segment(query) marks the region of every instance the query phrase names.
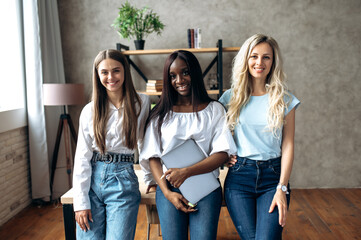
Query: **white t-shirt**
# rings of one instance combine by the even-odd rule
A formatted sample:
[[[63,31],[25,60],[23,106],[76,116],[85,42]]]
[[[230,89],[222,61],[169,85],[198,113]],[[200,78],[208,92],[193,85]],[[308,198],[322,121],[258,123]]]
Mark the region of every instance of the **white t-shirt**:
[[[275,137],[271,131],[267,129],[268,124],[267,117],[269,105],[269,93],[261,96],[251,96],[250,100],[243,108],[240,113],[239,120],[234,130],[234,139],[237,146],[237,155],[241,157],[246,157],[253,160],[267,160],[281,156],[282,131],[278,131],[279,138]],[[290,92],[291,100],[286,94],[284,98],[286,104],[290,104],[285,109],[285,116],[294,108],[298,108],[300,101],[294,96]],[[232,92],[229,88],[222,96],[219,100],[225,107],[229,103]]]
[[[89,102],[82,110],[79,121],[79,131],[76,152],[74,162],[73,185],[73,194],[74,198],[73,201],[74,211],[90,209],[90,202],[88,193],[90,189],[92,169],[90,161],[93,155],[93,151],[99,151],[94,137],[93,124],[93,102]],[[109,102],[109,119],[106,128],[106,137],[105,141],[106,145],[106,151],[109,152],[127,154],[133,154],[135,150],[133,149],[128,149],[125,145],[125,139],[122,138],[122,131],[123,115],[121,110],[119,111],[113,104]],[[137,128],[138,148],[141,149],[142,141],[144,134],[144,127],[149,113],[150,105],[150,101],[148,96],[143,94],[139,94],[142,102],[142,106],[140,114],[138,118],[138,130]],[[137,107],[139,109],[138,104]]]
[[[146,130],[143,147],[140,153],[140,164],[145,173],[145,182],[147,185],[155,183],[149,167],[149,158],[160,158],[165,154],[180,145],[185,141],[189,139],[194,139],[197,144],[207,157],[218,152],[226,152],[230,155],[236,153],[236,147],[231,134],[226,125],[225,110],[221,103],[215,101],[211,101],[206,108],[196,113],[170,112],[171,116],[168,122],[163,124],[161,128],[162,135],[160,142],[157,133],[157,120],[152,120]],[[214,173],[217,177],[219,175],[219,171],[217,168]],[[164,171],[166,167],[163,165]]]

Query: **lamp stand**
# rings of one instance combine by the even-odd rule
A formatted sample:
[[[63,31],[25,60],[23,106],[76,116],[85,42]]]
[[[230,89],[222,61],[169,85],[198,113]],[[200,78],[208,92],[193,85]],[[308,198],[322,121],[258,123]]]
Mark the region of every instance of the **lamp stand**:
[[[76,134],[70,115],[66,113],[65,106],[64,107],[64,113],[60,115],[59,123],[58,128],[55,146],[54,148],[52,162],[51,176],[50,185],[51,195],[51,199],[52,201],[53,193],[53,187],[55,172],[57,164],[58,155],[60,144],[61,137],[63,130],[64,132],[65,150],[66,156],[67,170],[68,178],[69,190],[72,186],[72,181],[71,177],[72,167],[70,154],[70,150],[68,133],[69,133],[68,129],[70,129],[71,136],[71,140],[73,140],[74,145],[76,142]]]

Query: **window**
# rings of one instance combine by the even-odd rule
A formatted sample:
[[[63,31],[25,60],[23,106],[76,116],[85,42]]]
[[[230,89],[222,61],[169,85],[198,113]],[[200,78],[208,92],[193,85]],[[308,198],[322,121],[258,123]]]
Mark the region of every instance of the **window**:
[[[23,53],[22,34],[22,14],[21,1],[8,0],[4,0],[1,2],[2,6],[0,9],[0,28],[2,31],[2,38],[0,48],[2,54],[0,58],[0,123],[1,121],[0,132],[3,132],[20,127],[25,126],[26,124],[25,94],[24,81]]]

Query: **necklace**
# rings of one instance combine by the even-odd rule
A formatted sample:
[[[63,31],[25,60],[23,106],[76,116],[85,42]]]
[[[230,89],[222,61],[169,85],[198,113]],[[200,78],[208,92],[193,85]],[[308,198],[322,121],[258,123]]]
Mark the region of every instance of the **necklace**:
[[[116,103],[111,101],[114,106],[117,110],[121,109],[123,104],[123,103],[122,99],[121,101],[118,102],[118,100]]]
[[[108,95],[108,100],[117,110],[121,109],[123,105],[123,100],[125,100],[121,97],[113,95]]]
[[[120,101],[119,106],[118,108],[115,104],[116,109],[119,110],[122,106],[122,102],[121,103]]]

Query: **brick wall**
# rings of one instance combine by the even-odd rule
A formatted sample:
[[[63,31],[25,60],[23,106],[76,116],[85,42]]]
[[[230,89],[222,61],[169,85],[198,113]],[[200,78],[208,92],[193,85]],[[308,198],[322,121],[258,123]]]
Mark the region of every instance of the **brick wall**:
[[[2,225],[26,207],[31,203],[29,161],[28,127],[24,127],[1,133],[0,134],[0,226]]]

